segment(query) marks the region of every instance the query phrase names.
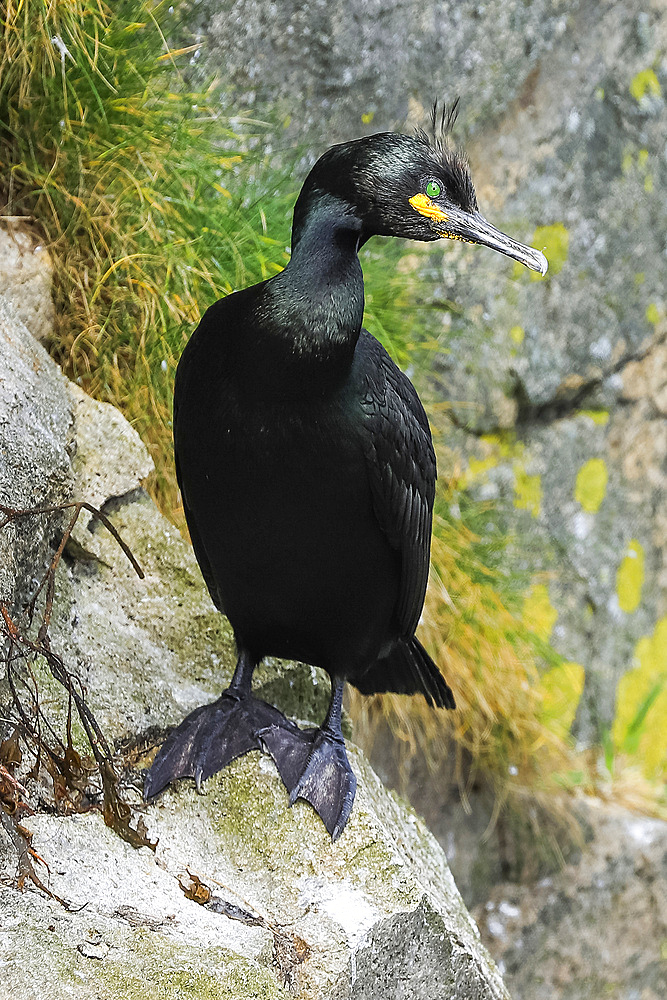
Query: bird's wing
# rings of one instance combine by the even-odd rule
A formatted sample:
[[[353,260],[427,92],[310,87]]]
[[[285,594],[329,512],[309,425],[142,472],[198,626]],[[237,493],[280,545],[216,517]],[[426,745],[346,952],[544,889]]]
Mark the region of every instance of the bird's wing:
[[[194,515],[188,504],[181,473],[179,457],[178,412],[178,403],[180,387],[186,376],[186,362],[178,368],[174,391],[173,418],[175,470],[189,532],[195,555],[208,590],[214,603],[219,610],[224,613],[217,583],[198,529]]]
[[[413,636],[423,605],[428,578],[431,529],[436,477],[436,461],[426,414],[414,388],[409,380],[393,362],[379,343],[364,330],[359,344],[366,359],[363,369],[362,407],[365,417],[363,443],[376,517],[390,544],[401,554],[402,566],[396,615],[403,635]]]

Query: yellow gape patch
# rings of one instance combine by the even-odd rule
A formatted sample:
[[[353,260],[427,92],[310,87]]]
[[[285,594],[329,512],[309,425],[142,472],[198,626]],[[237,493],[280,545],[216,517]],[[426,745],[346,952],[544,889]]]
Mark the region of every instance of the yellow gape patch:
[[[444,222],[448,221],[448,215],[439,207],[426,195],[420,192],[409,199],[409,202],[414,209],[425,217]]]
[[[436,222],[449,222],[449,216],[426,195],[420,192],[410,198],[409,203],[420,214]],[[441,238],[445,238],[470,243],[474,243],[475,241],[449,231],[442,229],[437,229],[438,234]]]

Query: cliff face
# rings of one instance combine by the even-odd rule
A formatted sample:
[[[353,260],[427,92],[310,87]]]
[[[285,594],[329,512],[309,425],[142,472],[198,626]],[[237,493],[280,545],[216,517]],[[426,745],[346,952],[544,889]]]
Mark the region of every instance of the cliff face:
[[[434,97],[462,95],[458,135],[466,139],[482,212],[507,231],[544,249],[551,265],[544,280],[480,248],[444,244],[430,253],[417,246],[406,248],[405,267],[429,270],[422,294],[434,296],[431,329],[443,349],[434,364],[437,396],[453,404],[440,426],[452,460],[440,462],[443,477],[463,462],[470,491],[506,510],[506,528],[518,535],[517,565],[534,573],[535,590],[527,596],[527,615],[569,662],[571,697],[584,685],[575,727],[579,739],[595,741],[610,727],[620,750],[628,725],[665,663],[654,653],[667,627],[667,377],[665,144],[667,140],[666,87],[667,16],[663,4],[633,5],[617,2],[542,0],[480,3],[428,2],[375,3],[362,0],[273,4],[249,0],[197,4],[192,13],[204,40],[198,62],[223,69],[234,103],[291,116],[273,155],[293,142],[316,155],[332,142],[422,119]],[[667,718],[667,695],[663,695],[653,728],[656,734]]]
[[[457,138],[467,146],[482,212],[504,230],[545,250],[551,269],[543,281],[482,249],[460,245],[406,246],[402,273],[426,272],[419,295],[432,296],[430,329],[442,350],[421,387],[452,407],[439,418],[442,477],[464,469],[466,485],[476,498],[492,501],[517,543],[507,560],[533,576],[524,604],[526,620],[568,661],[554,684],[564,704],[579,704],[573,730],[582,746],[606,736],[610,754],[634,753],[645,774],[656,778],[664,767],[667,697],[667,348],[666,166],[667,20],[664,4],[551,0],[488,2],[334,0],[271,4],[255,0],[205,0],[192,6],[192,24],[203,42],[193,64],[220,73],[235,112],[247,104],[256,118],[277,113],[288,123],[266,152],[277,160],[294,145],[310,162],[330,144],[371,132],[422,123],[434,98],[462,98]],[[439,810],[425,767],[412,765],[411,794],[444,845],[463,890],[481,901],[477,913],[486,941],[518,996],[576,999],[666,992],[660,945],[666,925],[658,886],[664,884],[665,825],[593,804],[592,845],[559,876],[527,886],[496,885],[508,856],[486,828],[492,810],[477,802],[472,819],[453,803]],[[633,726],[659,684],[664,685],[634,735]],[[382,773],[392,777],[391,754],[377,760]]]
[[[432,252],[406,245],[405,272],[428,271],[423,293],[432,294],[431,326],[442,347],[428,388],[454,405],[441,420],[442,476],[462,466],[473,495],[496,502],[518,542],[508,557],[535,575],[524,613],[570,662],[563,677],[570,700],[583,687],[575,732],[585,742],[610,729],[620,752],[651,688],[667,670],[666,565],[667,385],[665,143],[667,21],[663,4],[551,0],[488,2],[427,2],[206,0],[190,5],[205,41],[195,62],[232,80],[235,110],[244,99],[261,119],[266,108],[292,118],[270,154],[299,143],[310,161],[331,143],[418,120],[435,96],[462,97],[459,137],[466,140],[482,210],[495,224],[545,250],[552,266],[542,282],[483,249],[444,243]],[[353,760],[362,786],[348,836],[332,847],[306,805],[289,810],[280,783],[264,759],[252,754],[212,781],[204,799],[186,785],[166,795],[144,815],[157,852],[132,850],[104,826],[98,814],[55,816],[50,786],[29,785],[33,847],[50,864],[50,888],[84,910],[68,914],[54,901],[0,886],[1,980],[26,997],[287,996],[480,996],[505,995],[452,886],[443,856],[419,820],[383,790],[360,755]],[[112,741],[157,731],[217,694],[230,677],[233,656],[229,631],[208,600],[190,550],[140,489],[150,464],[141,443],[114,410],[93,402],[66,382],[0,297],[0,504],[25,507],[86,498],[106,509],[147,572],[140,582],[108,533],[86,519],[77,530],[59,572],[53,646],[82,678],[92,707]],[[519,997],[570,1000],[665,995],[665,825],[594,804],[590,847],[561,874],[532,886],[475,884],[483,936]],[[29,596],[64,522],[34,517],[0,531],[0,596],[16,608]],[[310,670],[269,663],[256,677],[263,695],[300,720],[321,720],[327,684],[313,684]],[[20,235],[0,255],[0,293],[13,296],[33,334],[43,335],[47,275],[38,289],[24,279],[35,247]],[[482,843],[488,817],[463,817],[457,829],[441,810],[441,782],[424,775],[421,802],[452,861]],[[666,720],[665,689],[646,715],[647,771],[660,765]],[[55,723],[66,724],[66,701],[44,670],[37,674]],[[186,867],[210,887],[214,901],[201,907],[178,887]],[[0,868],[11,880],[16,858],[0,828]],[[471,864],[494,866],[476,853]]]
[[[508,995],[454,884],[444,854],[422,821],[383,787],[358,749],[350,750],[360,786],[349,826],[333,846],[316,814],[304,802],[288,807],[287,796],[270,759],[255,751],[212,779],[201,797],[188,781],[147,807],[140,803],[141,775],[119,751],[115,763],[124,773],[123,792],[157,848],[133,848],[105,825],[99,810],[73,811],[46,767],[30,772],[35,759],[28,740],[14,774],[25,786],[17,814],[2,808],[14,788],[3,780],[0,808],[0,996],[50,1000],[95,996],[105,1000],[228,996],[236,998],[353,998],[446,996],[463,1000],[504,1000]],[[21,509],[83,499],[103,509],[139,562],[146,576],[140,580],[110,534],[87,513],[77,525],[57,571],[50,646],[82,683],[87,703],[112,745],[137,748],[197,705],[214,699],[229,680],[235,659],[228,626],[210,602],[191,550],[140,487],[152,464],[137,434],[111,405],[96,403],[65,379],[23,324],[13,306],[0,295],[0,504]],[[63,533],[62,516],[36,515],[0,530],[0,599],[16,622]],[[268,663],[257,673],[260,692],[297,717],[320,722],[327,702],[326,684],[310,668]],[[68,698],[39,658],[31,663],[32,680],[15,660],[16,676],[36,685],[44,714],[62,741],[66,741]],[[17,891],[17,818],[31,835],[37,873],[61,902],[39,891]],[[4,661],[0,670],[0,743],[13,732],[10,690]],[[77,752],[90,753],[76,716],[71,727]],[[84,784],[91,801],[98,801],[94,774]]]

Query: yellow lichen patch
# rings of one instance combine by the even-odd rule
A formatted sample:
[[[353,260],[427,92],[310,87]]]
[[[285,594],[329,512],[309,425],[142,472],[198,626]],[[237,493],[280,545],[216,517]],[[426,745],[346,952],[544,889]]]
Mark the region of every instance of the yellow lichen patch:
[[[627,613],[633,612],[639,606],[644,578],[644,551],[642,546],[636,539],[632,539],[629,544],[625,555],[617,572],[616,587],[619,606],[621,610]]]
[[[484,455],[480,459],[472,455],[468,460],[468,469],[462,480],[461,485],[468,485],[476,480],[483,479],[488,471],[498,466],[501,461],[510,458],[520,458],[523,453],[524,447],[522,442],[516,442],[514,434],[485,434],[480,439],[484,448]]]
[[[594,458],[587,461],[579,470],[577,474],[575,488],[575,498],[587,512],[592,513],[597,512],[605,496],[608,478],[607,466],[602,458]]]
[[[585,674],[583,666],[575,662],[564,662],[542,674],[540,685],[543,698],[541,714],[542,721],[564,738],[569,734],[583,690]]]
[[[375,111],[369,111],[361,115],[361,120],[363,124],[370,124],[373,120],[375,115]]]
[[[537,227],[533,236],[532,245],[543,251],[549,263],[549,269],[546,275],[530,270],[530,280],[539,281],[552,277],[561,271],[568,257],[569,245],[569,232],[563,223],[558,222],[551,225]],[[513,277],[519,277],[524,271],[524,266],[516,262],[513,272]]]
[[[658,622],[652,635],[642,637],[635,648],[634,661],[636,665],[621,678],[617,687],[616,714],[612,729],[612,738],[617,751],[638,758],[644,772],[648,778],[661,779],[667,775],[667,616]]]
[[[524,340],[525,336],[525,332],[523,328],[518,325],[514,325],[510,330],[510,337],[514,342],[515,344],[520,345]]]
[[[651,303],[647,306],[645,314],[647,321],[653,325],[655,325],[659,322],[660,318],[660,311],[656,303]]]
[[[576,414],[579,416],[585,416],[591,419],[597,426],[603,426],[607,424],[609,420],[609,411],[600,409],[601,410],[581,410]]]
[[[530,590],[524,599],[522,614],[522,620],[529,629],[542,640],[548,641],[554,626],[558,617],[558,613],[551,603],[547,587],[541,583],[532,586]]]
[[[523,442],[517,442],[515,434],[510,431],[500,432],[492,434],[486,434],[482,435],[481,439],[484,443],[489,445],[496,449],[500,458],[506,459],[511,457],[515,458],[523,456],[524,450],[524,446]]]
[[[632,96],[638,101],[646,95],[660,97],[662,93],[660,83],[655,72],[651,67],[636,74],[630,84],[629,89]]]
[[[514,506],[519,509],[529,510],[534,518],[539,517],[542,496],[541,483],[541,478],[539,474],[534,475],[530,475],[519,465],[515,471],[515,478],[514,489],[515,493],[514,502]]]
[[[497,466],[499,462],[499,456],[496,454],[491,454],[482,459],[478,459],[471,455],[468,461],[468,475],[465,480],[468,482],[479,479],[489,470]]]

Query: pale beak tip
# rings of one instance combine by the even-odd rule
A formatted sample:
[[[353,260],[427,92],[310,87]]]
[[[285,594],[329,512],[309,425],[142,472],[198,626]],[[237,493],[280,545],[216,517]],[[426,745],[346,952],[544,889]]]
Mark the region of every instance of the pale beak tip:
[[[537,266],[536,268],[542,276],[546,275],[548,268],[548,263],[547,259],[544,254],[538,251],[537,254]]]

